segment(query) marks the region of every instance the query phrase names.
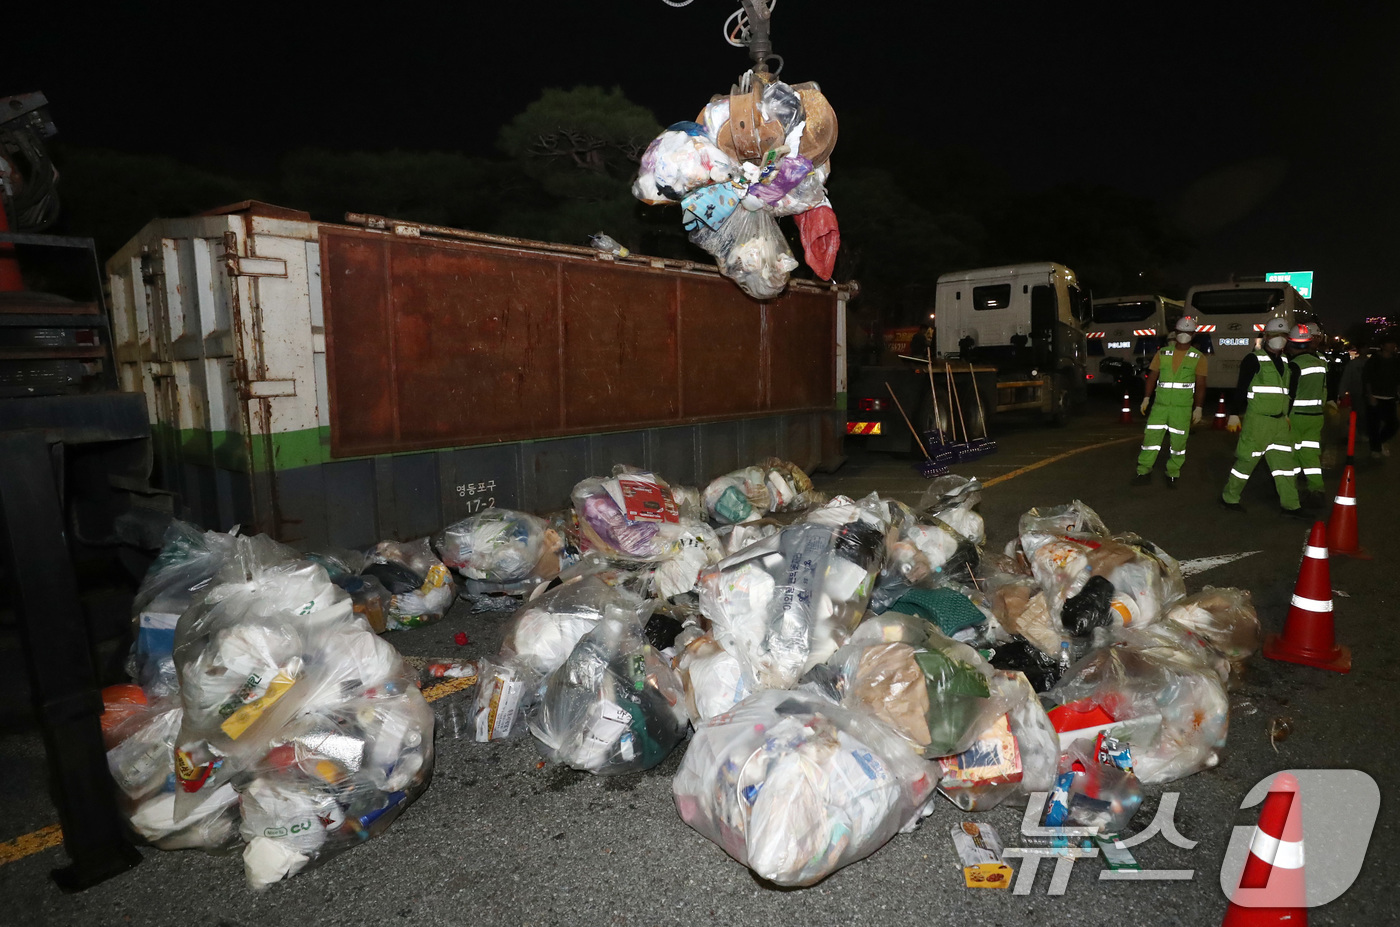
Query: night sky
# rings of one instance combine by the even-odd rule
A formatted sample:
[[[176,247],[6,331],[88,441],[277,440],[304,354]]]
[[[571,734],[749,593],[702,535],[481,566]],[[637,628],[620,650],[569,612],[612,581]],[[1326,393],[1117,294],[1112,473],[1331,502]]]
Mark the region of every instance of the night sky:
[[[1275,270],[1316,270],[1314,305],[1334,329],[1367,315],[1400,313],[1391,266],[1399,248],[1400,62],[1396,55],[1400,4],[1246,4],[842,3],[782,0],[774,13],[774,49],[786,59],[785,80],[818,80],[840,116],[857,110],[901,144],[886,151],[890,167],[918,185],[920,149],[951,144],[972,147],[1027,190],[1064,182],[1104,184],[1156,199],[1200,245],[1175,275],[1183,285]],[[617,85],[665,124],[690,117],[748,65],[744,51],[724,44],[720,29],[738,0],[700,0],[676,10],[659,0],[589,3],[394,4],[244,3],[33,4],[7,14],[0,60],[0,95],[39,88],[47,94],[63,139],[74,144],[162,154],[231,174],[263,174],[293,148],[451,150],[490,155],[497,129],[548,86]],[[840,214],[842,148],[838,143],[829,191]]]

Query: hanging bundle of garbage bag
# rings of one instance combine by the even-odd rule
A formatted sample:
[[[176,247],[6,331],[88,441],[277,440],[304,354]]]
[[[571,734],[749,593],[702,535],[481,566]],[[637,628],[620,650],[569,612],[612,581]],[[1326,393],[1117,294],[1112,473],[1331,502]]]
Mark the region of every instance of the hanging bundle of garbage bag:
[[[870,855],[899,832],[913,829],[927,805],[936,781],[936,767],[917,756],[897,734],[866,713],[847,709],[805,689],[796,691],[762,691],[698,727],[672,785],[680,818],[761,877],[782,886],[810,886],[842,867]]]
[[[552,672],[544,683],[537,708],[528,724],[546,758],[595,774],[610,775],[649,769],[662,761],[685,737],[689,724],[681,681],[669,664],[647,641],[635,611],[609,605],[602,619],[582,636],[562,665]]]
[[[835,114],[815,82],[791,86],[766,73],[749,71],[729,95],[713,99],[694,122],[678,122],[665,129],[644,151],[632,193],[647,204],[680,203],[683,225],[693,242],[715,257],[718,268],[754,298],[767,299],[780,295],[797,263],[776,220],[780,216],[796,216],[807,262],[822,279],[830,279],[840,242],[838,226],[825,187],[837,134]]]
[[[218,577],[178,619],[172,647],[179,692],[150,704],[116,731],[108,759],[134,830],[158,846],[221,848],[243,841],[245,872],[251,886],[263,887],[378,834],[426,787],[432,768],[432,714],[398,653],[355,614],[349,595],[331,581],[325,569],[260,536],[234,539],[233,553]]]
[[[885,536],[888,526],[877,503],[863,507],[839,497],[828,506],[810,513],[808,522],[791,525],[704,570],[699,581],[701,609],[713,623],[716,641],[746,664],[756,680],[764,687],[791,688],[809,668],[825,661],[840,646],[862,618],[885,555]]]

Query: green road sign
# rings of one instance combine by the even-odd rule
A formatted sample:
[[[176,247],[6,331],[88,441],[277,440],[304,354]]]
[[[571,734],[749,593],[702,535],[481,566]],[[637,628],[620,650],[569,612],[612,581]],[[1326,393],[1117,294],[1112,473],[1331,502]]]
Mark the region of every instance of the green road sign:
[[[1304,299],[1310,299],[1312,294],[1314,271],[1295,271],[1293,272],[1272,272],[1266,273],[1265,281],[1290,283]]]

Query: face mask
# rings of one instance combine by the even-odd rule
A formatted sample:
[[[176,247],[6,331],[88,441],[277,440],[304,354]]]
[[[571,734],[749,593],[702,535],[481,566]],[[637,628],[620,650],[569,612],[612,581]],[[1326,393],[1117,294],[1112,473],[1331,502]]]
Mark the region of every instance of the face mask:
[[[1287,336],[1274,336],[1267,339],[1267,344],[1270,349],[1276,352],[1281,351],[1287,343]]]
[[[1177,343],[1184,345],[1189,343],[1192,338],[1191,334],[1183,332],[1181,333],[1177,333],[1175,336]]]

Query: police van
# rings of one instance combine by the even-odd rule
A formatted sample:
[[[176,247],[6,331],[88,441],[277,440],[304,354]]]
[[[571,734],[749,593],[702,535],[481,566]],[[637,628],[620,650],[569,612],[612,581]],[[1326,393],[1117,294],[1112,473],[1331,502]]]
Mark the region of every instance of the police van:
[[[1290,326],[1300,324],[1319,325],[1310,305],[1288,282],[1246,280],[1235,282],[1194,286],[1188,291],[1185,302],[1186,312],[1196,318],[1198,323],[1196,347],[1211,356],[1208,368],[1207,386],[1211,389],[1230,389],[1236,386],[1241,360],[1258,347],[1266,323],[1273,317],[1283,318]]]
[[[1157,295],[1137,295],[1092,300],[1092,321],[1086,334],[1089,363],[1084,377],[1089,386],[1113,386],[1129,380],[1143,378],[1156,351],[1165,345],[1171,326],[1182,316],[1184,303]]]

